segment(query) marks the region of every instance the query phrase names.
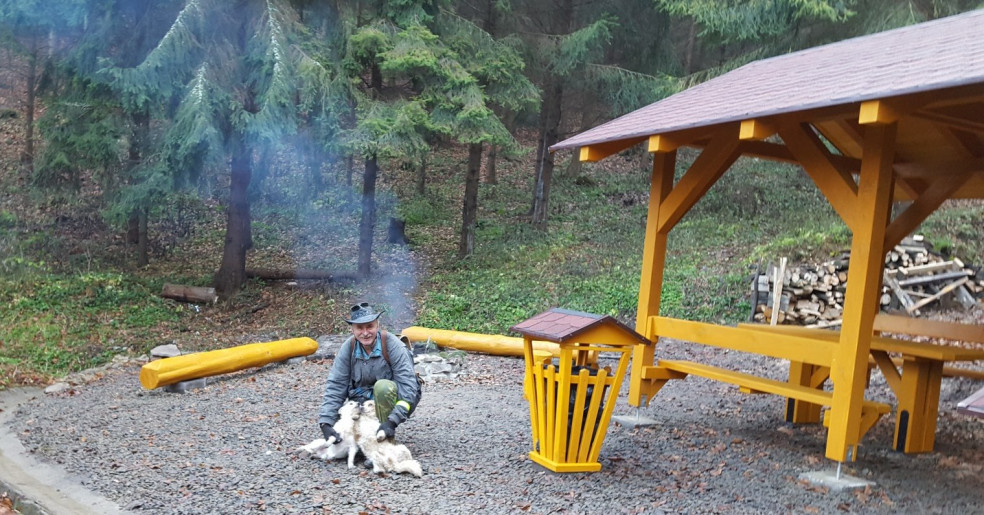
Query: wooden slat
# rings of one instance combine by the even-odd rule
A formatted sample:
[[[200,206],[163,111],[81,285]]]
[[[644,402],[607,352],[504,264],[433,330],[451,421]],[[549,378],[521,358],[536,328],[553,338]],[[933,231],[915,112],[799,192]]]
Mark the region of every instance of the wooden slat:
[[[811,388],[806,386],[770,379],[700,363],[680,360],[659,360],[658,365],[670,370],[699,376],[718,381],[737,385],[748,389],[782,396],[824,406],[831,406],[833,392]],[[880,413],[887,413],[891,411],[891,407],[887,404],[870,401],[865,401],[864,405],[866,409],[874,410]]]
[[[984,360],[984,349],[971,349],[955,346],[905,340],[881,336],[872,336],[870,349],[881,351],[898,353],[907,356],[944,361],[971,361]],[[831,342],[838,342],[840,337],[839,332],[830,330],[809,328],[798,326],[773,326],[761,324],[739,324],[739,328],[774,333],[783,333],[792,336],[816,338]]]
[[[874,330],[878,332],[886,332],[942,338],[957,341],[984,343],[984,325],[974,325],[924,319],[882,313],[875,316]]]
[[[721,326],[713,324],[689,321],[663,317],[655,317],[655,331],[658,336],[666,337],[740,351],[830,367],[836,343],[806,335],[780,335],[752,329]]]

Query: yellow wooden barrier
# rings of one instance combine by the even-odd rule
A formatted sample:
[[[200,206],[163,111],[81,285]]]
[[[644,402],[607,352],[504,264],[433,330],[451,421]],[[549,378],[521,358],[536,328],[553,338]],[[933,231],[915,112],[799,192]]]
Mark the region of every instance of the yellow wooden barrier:
[[[304,337],[277,341],[250,344],[229,348],[165,358],[147,363],[141,368],[140,381],[144,388],[149,390],[183,381],[232,372],[252,367],[258,367],[274,362],[281,361],[294,357],[312,354],[319,348],[317,342],[311,338]]]
[[[480,352],[493,355],[522,357],[524,355],[523,338],[465,332],[449,330],[434,329],[417,326],[413,326],[402,330],[401,334],[416,342],[423,342],[429,339],[438,346],[445,347],[450,347],[458,350]],[[557,358],[560,354],[559,346],[554,342],[534,341],[533,346],[534,350],[548,353]]]

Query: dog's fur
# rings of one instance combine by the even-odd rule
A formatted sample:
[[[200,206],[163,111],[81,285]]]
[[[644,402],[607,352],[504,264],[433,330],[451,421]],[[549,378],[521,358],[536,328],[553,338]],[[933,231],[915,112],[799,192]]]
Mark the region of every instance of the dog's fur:
[[[341,436],[341,441],[335,441],[333,436],[330,442],[322,438],[317,439],[306,445],[298,448],[297,451],[303,455],[327,461],[338,459],[344,456],[348,456],[348,465],[350,469],[355,467],[355,457],[359,450],[357,443],[357,423],[362,411],[360,406],[356,401],[350,400],[345,402],[339,410],[340,419],[333,425],[333,429]]]
[[[385,434],[381,431],[377,431],[379,427],[379,421],[375,411],[374,400],[364,402],[361,408],[362,415],[358,420],[356,432],[360,435],[356,440],[357,445],[372,463],[374,473],[388,472],[395,473],[410,473],[417,477],[422,477],[422,468],[420,462],[413,459],[410,451],[406,446],[385,438]]]
[[[422,468],[420,462],[413,459],[410,451],[406,446],[385,438],[385,433],[379,430],[379,421],[375,411],[375,401],[367,401],[360,406],[357,402],[349,400],[339,409],[340,419],[332,426],[343,439],[339,442],[317,439],[295,450],[302,455],[328,461],[348,456],[348,468],[354,468],[356,454],[360,451],[373,463],[373,473],[409,473],[422,478]]]

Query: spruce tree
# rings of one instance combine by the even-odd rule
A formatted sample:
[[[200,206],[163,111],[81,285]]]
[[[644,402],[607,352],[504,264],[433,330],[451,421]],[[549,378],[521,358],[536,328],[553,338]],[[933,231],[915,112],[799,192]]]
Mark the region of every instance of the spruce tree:
[[[331,119],[330,108],[321,107],[331,102],[334,71],[304,50],[308,46],[319,47],[318,27],[306,27],[299,15],[299,8],[316,9],[307,2],[280,0],[187,0],[167,25],[167,31],[135,67],[108,67],[105,71],[115,88],[136,99],[165,97],[174,90],[177,105],[162,144],[160,163],[169,169],[186,171],[193,176],[204,172],[228,170],[230,179],[225,243],[221,263],[212,282],[223,300],[237,293],[245,282],[246,253],[252,242],[249,190],[259,152],[297,130],[303,112],[317,111]],[[311,21],[323,18],[313,15],[304,19]]]
[[[50,2],[42,0],[0,0],[0,43],[10,52],[18,56],[23,65],[12,71],[23,80],[24,94],[22,108],[25,116],[24,133],[24,147],[21,153],[21,161],[27,170],[33,169],[36,144],[35,123],[42,76],[60,57],[61,39],[69,35],[76,36],[85,22],[85,0],[68,0],[57,2]]]
[[[532,1],[515,2],[509,30],[521,35],[526,44],[529,75],[544,93],[538,119],[538,135],[533,185],[533,198],[530,215],[533,228],[546,231],[549,212],[550,190],[554,175],[555,157],[548,149],[571,131],[585,128],[602,117],[616,116],[656,100],[671,90],[664,63],[669,37],[665,31],[666,19],[656,11],[652,4],[631,0],[606,3],[580,3],[570,0]],[[646,28],[639,31],[622,30],[622,24]]]
[[[471,114],[464,111],[453,131],[457,140],[468,145],[468,158],[465,176],[465,184],[458,254],[459,258],[467,257],[474,252],[481,164],[485,145],[510,153],[518,151],[518,144],[513,138],[497,113],[513,113],[537,107],[539,100],[539,92],[523,73],[525,64],[515,46],[515,42],[509,39],[500,41],[474,23],[446,10],[439,19],[438,29],[445,45],[457,56],[467,72],[475,78],[479,90],[471,93],[482,96],[484,103],[493,109],[483,109]]]
[[[453,15],[435,2],[394,2],[363,8],[358,13],[360,24],[347,40],[346,70],[358,86],[356,96],[356,123],[346,134],[346,146],[364,160],[362,211],[360,230],[358,273],[365,278],[370,272],[373,230],[375,222],[375,185],[382,160],[409,155],[420,155],[429,150],[430,136],[436,134],[470,146],[469,185],[478,172],[475,155],[480,159],[483,144],[511,145],[512,138],[490,106],[510,89],[503,84],[511,81],[518,85],[511,91],[517,103],[525,103],[535,97],[535,90],[517,72],[522,66],[515,53],[506,52],[500,57],[474,55],[471,51],[495,52],[494,41],[473,25]],[[463,221],[463,242],[473,241],[474,219]],[[472,187],[465,196],[474,199],[478,192]]]
[[[690,65],[685,68],[683,86],[701,82],[754,60],[854,37],[908,25],[973,9],[982,5],[976,0],[771,0],[655,0],[661,10],[681,20],[688,20],[693,30],[686,45],[685,58]]]

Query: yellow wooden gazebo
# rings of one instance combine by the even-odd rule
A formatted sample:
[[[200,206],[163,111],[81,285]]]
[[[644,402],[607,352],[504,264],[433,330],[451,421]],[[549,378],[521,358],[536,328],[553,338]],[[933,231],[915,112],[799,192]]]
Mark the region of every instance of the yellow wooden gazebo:
[[[984,342],[984,327],[894,318],[878,314],[884,255],[948,199],[984,197],[984,9],[934,21],[818,47],[752,63],[556,144],[551,150],[579,148],[581,161],[596,161],[643,142],[654,157],[636,325],[636,331],[653,341],[665,337],[789,360],[790,379],[778,381],[696,362],[655,360],[654,345],[635,346],[630,381],[630,404],[647,404],[666,381],[694,374],[739,385],[746,392],[774,393],[788,398],[787,419],[793,422],[819,422],[822,406],[830,407],[822,421],[828,426],[826,457],[839,462],[854,461],[860,438],[880,417],[894,409],[896,419],[895,448],[909,453],[933,450],[943,362],[983,359],[984,352],[953,346],[914,343],[881,336],[879,332],[905,332]],[[839,333],[816,330],[778,330],[769,326],[728,327],[658,316],[668,233],[741,155],[800,164],[852,232],[851,256],[842,326]],[[871,355],[898,399],[895,406],[868,401],[864,396]],[[674,183],[677,150],[682,147],[699,148],[700,154],[680,179]],[[833,390],[822,388],[828,378]]]

